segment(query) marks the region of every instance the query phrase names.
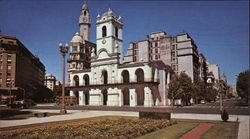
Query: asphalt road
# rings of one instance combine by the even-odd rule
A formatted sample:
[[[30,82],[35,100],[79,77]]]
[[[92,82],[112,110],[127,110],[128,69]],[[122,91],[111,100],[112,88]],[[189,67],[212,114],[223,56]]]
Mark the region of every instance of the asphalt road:
[[[205,114],[220,114],[219,102],[215,102],[213,103],[201,104],[189,106],[179,107],[175,106],[159,107],[146,107],[138,106],[134,107],[124,106],[120,107],[114,106],[67,106],[66,109],[75,110],[88,110],[113,111],[164,111],[174,113],[186,113]],[[245,105],[237,100],[231,100],[226,100],[222,103],[224,107],[230,115],[250,115],[250,107]],[[40,105],[33,107],[31,108],[33,109],[60,109],[60,106],[56,106],[43,104],[44,105]]]

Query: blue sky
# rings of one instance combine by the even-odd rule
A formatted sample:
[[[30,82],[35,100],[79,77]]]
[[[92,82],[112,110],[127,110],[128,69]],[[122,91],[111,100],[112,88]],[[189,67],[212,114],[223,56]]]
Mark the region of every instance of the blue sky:
[[[220,66],[221,74],[225,73],[228,78],[229,84],[234,84],[237,73],[249,69],[249,2],[245,1],[154,1],[102,1],[96,0],[94,1],[87,1],[90,10],[92,26],[91,27],[91,41],[96,42],[95,37],[96,33],[95,24],[97,13],[101,14],[107,11],[109,7],[118,15],[123,18],[124,28],[123,33],[124,47],[123,52],[126,52],[130,42],[145,39],[148,34],[162,30],[166,31],[168,35],[174,35],[185,32],[189,33],[196,43],[200,52],[202,52],[210,63],[218,64]],[[47,73],[53,73],[60,81],[61,77],[61,56],[59,52],[58,45],[60,42],[65,43],[69,43],[74,34],[79,31],[78,20],[81,8],[84,2],[81,0],[45,0],[41,1],[35,0],[0,0],[0,26],[1,34],[16,36],[34,55],[38,55],[40,59],[45,65]]]

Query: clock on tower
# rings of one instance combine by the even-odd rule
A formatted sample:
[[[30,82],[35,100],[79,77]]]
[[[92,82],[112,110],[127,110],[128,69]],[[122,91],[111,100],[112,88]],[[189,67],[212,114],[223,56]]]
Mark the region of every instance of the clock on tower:
[[[89,41],[90,39],[90,21],[89,10],[87,4],[84,4],[82,7],[81,16],[80,14],[79,20],[80,32],[80,36],[85,40]]]

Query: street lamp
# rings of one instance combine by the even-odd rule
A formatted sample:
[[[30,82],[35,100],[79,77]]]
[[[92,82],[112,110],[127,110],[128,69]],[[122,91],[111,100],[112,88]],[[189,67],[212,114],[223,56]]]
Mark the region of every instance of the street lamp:
[[[66,114],[67,112],[65,108],[65,56],[67,52],[68,54],[68,46],[67,42],[64,46],[61,42],[59,45],[60,51],[62,55],[62,101],[60,113],[62,114]]]
[[[222,81],[219,81],[219,88],[220,102],[220,110],[222,113],[223,109],[223,95],[224,91],[223,93],[224,89],[223,86]]]

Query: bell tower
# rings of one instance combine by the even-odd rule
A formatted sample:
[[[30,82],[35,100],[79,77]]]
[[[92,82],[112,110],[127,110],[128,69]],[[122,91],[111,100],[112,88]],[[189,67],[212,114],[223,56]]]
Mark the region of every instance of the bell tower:
[[[99,14],[97,17],[96,26],[97,26],[96,30],[97,32],[96,37],[97,43],[97,47],[96,52],[97,50],[97,55],[105,51],[107,54],[109,58],[118,58],[118,61],[121,61],[122,47],[122,42],[123,42],[122,38],[122,34],[123,24],[120,16],[117,16],[110,8],[109,10],[100,16]],[[103,59],[102,54],[100,54],[101,55],[97,58],[99,59]]]
[[[82,40],[86,40],[89,41],[90,39],[90,26],[91,26],[89,11],[87,4],[85,3],[82,7],[81,14],[79,18],[80,34],[80,36],[84,39]]]

